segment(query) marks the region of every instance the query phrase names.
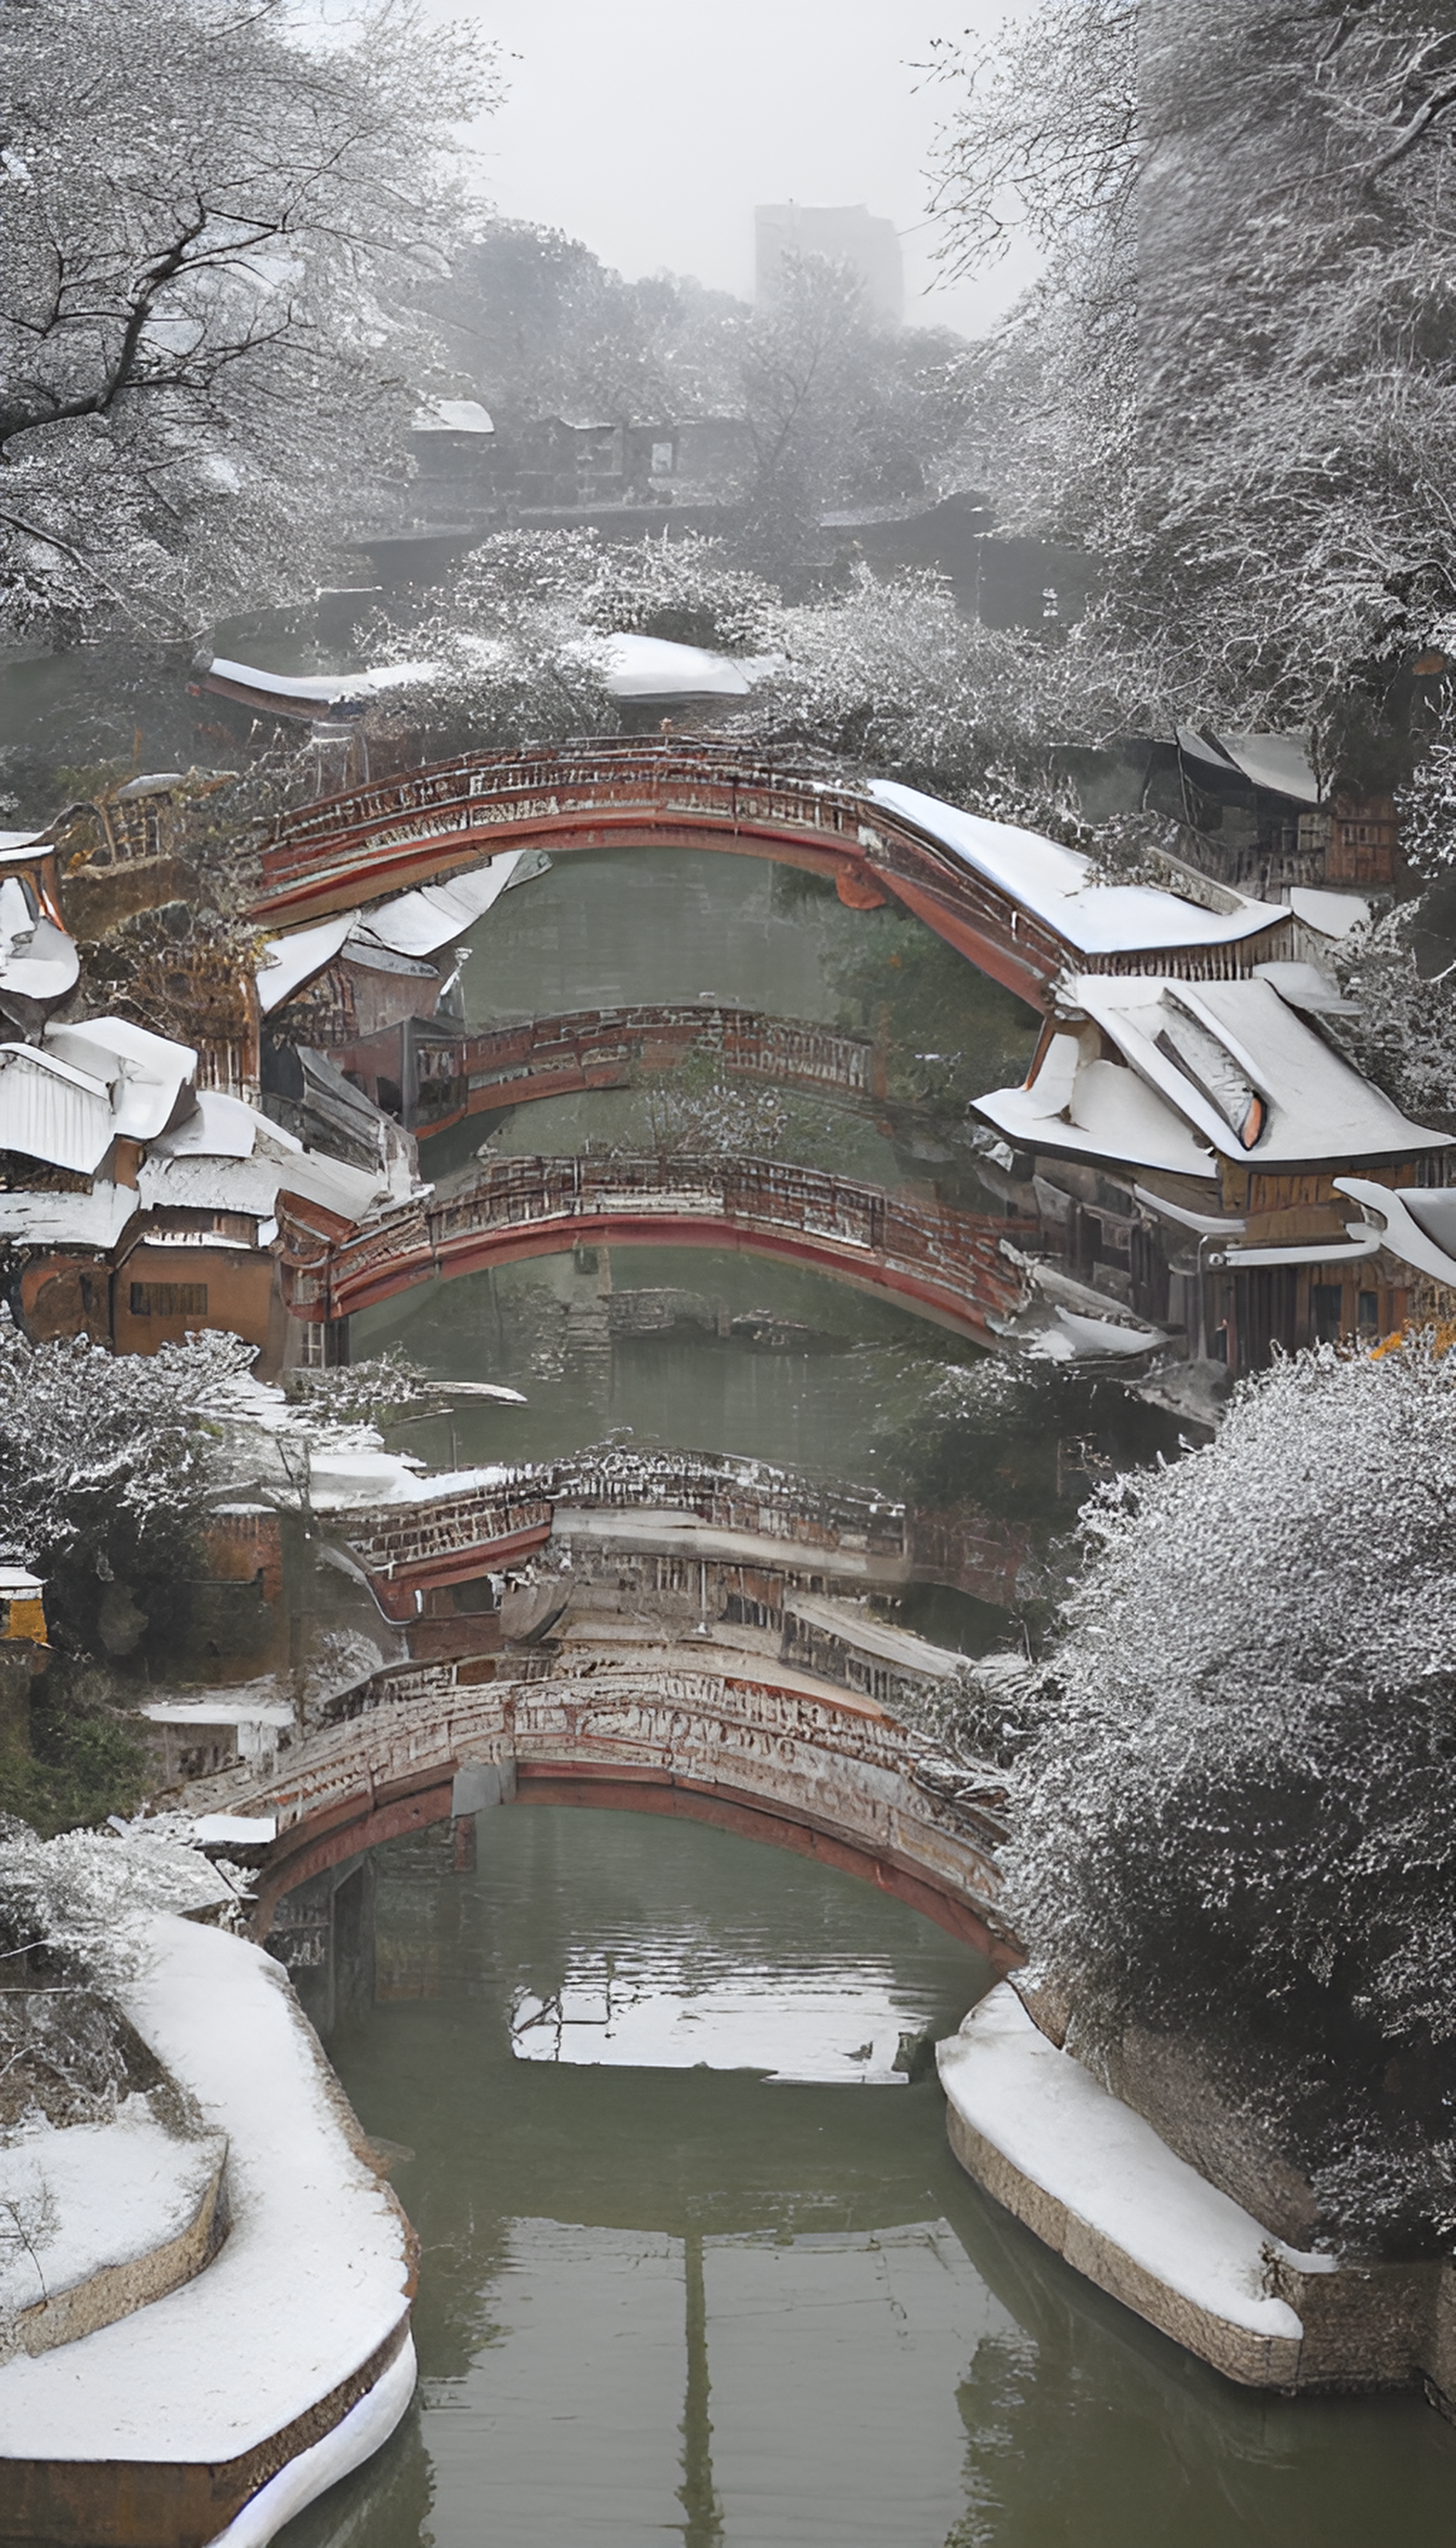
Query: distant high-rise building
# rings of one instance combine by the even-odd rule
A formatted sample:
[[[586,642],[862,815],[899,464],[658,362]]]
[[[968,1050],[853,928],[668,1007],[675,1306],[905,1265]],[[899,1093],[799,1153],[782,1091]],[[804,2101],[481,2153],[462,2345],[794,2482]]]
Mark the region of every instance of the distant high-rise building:
[[[761,306],[771,305],[780,287],[785,254],[811,255],[850,265],[863,283],[868,313],[883,323],[899,326],[903,317],[904,284],[901,248],[893,222],[870,214],[865,206],[822,207],[789,204],[756,207],[756,299]]]

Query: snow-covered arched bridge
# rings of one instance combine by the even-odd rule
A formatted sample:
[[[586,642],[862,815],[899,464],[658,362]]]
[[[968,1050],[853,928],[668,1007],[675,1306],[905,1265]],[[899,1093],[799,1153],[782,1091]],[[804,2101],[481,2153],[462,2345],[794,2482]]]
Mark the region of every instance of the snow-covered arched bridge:
[[[1174,869],[1168,886],[1103,880],[1087,857],[1033,832],[976,818],[893,781],[841,782],[754,758],[737,744],[692,740],[593,740],[526,754],[471,753],[335,796],[284,817],[265,846],[253,918],[287,929],[478,866],[500,853],[533,847],[557,854],[614,848],[696,848],[768,858],[827,876],[852,908],[896,902],[915,914],[976,965],[1039,1010],[1061,970],[1155,973],[1198,979],[1246,976],[1257,962],[1288,954],[1289,913]]]
[[[1022,1279],[1002,1243],[1033,1235],[1030,1224],[908,1201],[884,1190],[775,1160],[699,1157],[632,1158],[578,1156],[498,1159],[464,1192],[422,1199],[350,1229],[296,1196],[280,1198],[287,1239],[283,1260],[286,1299],[295,1317],[331,1323],[431,1278],[457,1276],[583,1245],[641,1244],[730,1248],[796,1261],[871,1291],[892,1295],[921,1316],[990,1346],[993,1319],[1013,1317],[1022,1300]]]
[[[410,1673],[392,1699],[343,1724],[306,1738],[272,1764],[229,1774],[225,1799],[228,1812],[270,1817],[274,1828],[258,1881],[256,1931],[265,1936],[282,1896],[357,1853],[432,1824],[465,1817],[498,1800],[613,1807],[688,1816],[792,1850],[871,1880],[1006,1966],[1018,1956],[996,1909],[1000,1881],[995,1853],[1006,1832],[999,1792],[945,1775],[924,1740],[872,1703],[765,1661],[737,1676],[694,1669],[686,1652],[681,1669],[579,1671],[571,1677],[460,1686],[449,1665]]]

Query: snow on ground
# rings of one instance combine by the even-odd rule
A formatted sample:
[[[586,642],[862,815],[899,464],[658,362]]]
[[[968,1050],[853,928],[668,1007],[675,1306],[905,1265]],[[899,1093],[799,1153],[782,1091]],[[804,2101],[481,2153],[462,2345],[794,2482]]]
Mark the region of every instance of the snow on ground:
[[[1170,2150],[1144,2120],[1102,2088],[1073,2056],[1059,2050],[1037,2029],[1011,1985],[1002,1983],[969,2014],[958,2034],[938,2047],[939,2071],[950,2102],[965,2123],[1026,2177],[1170,2289],[1214,2316],[1265,2337],[1302,2338],[1304,2328],[1294,2310],[1265,2289],[1265,2250],[1271,2247],[1306,2272],[1333,2269],[1329,2257],[1296,2254]]]
[[[261,2443],[350,2377],[398,2327],[407,2308],[407,2232],[391,2197],[347,2138],[337,2088],[277,1965],[259,1949],[220,1931],[165,1913],[147,1931],[153,1954],[145,1969],[119,1994],[130,2018],[173,2075],[194,2096],[209,2129],[228,2134],[231,2230],[217,2259],[193,2282],[112,2326],[45,2355],[0,2366],[0,2457],[206,2462],[229,2461]]]
[[[133,2262],[180,2234],[192,2224],[218,2163],[222,2144],[215,2134],[204,2139],[183,2139],[156,2120],[147,2096],[126,2098],[110,2123],[59,2128],[44,2123],[0,2148],[0,2313],[18,2312],[67,2292],[105,2267]]]

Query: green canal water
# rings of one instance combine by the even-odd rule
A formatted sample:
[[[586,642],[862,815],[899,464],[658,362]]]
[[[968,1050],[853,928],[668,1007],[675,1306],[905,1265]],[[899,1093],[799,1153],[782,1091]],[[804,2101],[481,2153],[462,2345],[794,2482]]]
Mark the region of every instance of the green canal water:
[[[519,1806],[483,1817],[478,1872],[453,1875],[441,1836],[378,1852],[379,2000],[365,2021],[334,2036],[328,2048],[367,2128],[411,2148],[395,2181],[421,2238],[418,2398],[385,2453],[288,2529],[285,2548],[1435,2548],[1456,2530],[1456,2434],[1417,2400],[1269,2402],[1235,2391],[1084,2284],[970,2185],[948,2152],[939,2087],[893,2071],[915,2042],[951,2030],[988,1982],[983,1964],[911,1912],[852,1879],[709,1828],[627,1814]]]
[[[988,1986],[986,1967],[916,1915],[850,1878],[712,1829],[641,1815],[518,1806],[482,1817],[477,1872],[452,1873],[442,1832],[377,1852],[377,2000],[328,2048],[368,2130],[409,2147],[395,2184],[420,2237],[417,2400],[389,2448],[285,2533],[287,2548],[1444,2548],[1456,2535],[1456,2434],[1415,2398],[1293,2403],[1239,2393],[1087,2286],[974,2189],[948,2152],[941,2095],[923,2055]],[[519,1409],[459,1400],[452,1417],[399,1433],[432,1465],[552,1455],[607,1436],[737,1452],[880,1484],[884,1441],[971,1350],[886,1306],[819,1277],[726,1253],[614,1249],[609,1263],[566,1257],[408,1295],[354,1325],[356,1354],[397,1342],[447,1383],[490,1378],[522,1391]],[[698,996],[863,1026],[915,951],[900,924],[800,893],[755,863],[682,853],[571,862],[507,897],[478,934],[464,984],[471,1018]],[[985,1087],[1020,1069],[1027,1024],[971,975],[924,1021],[923,1043],[971,1055]],[[494,1132],[501,1150],[566,1149],[631,1137],[628,1099],[524,1108]],[[915,1166],[869,1124],[820,1125],[828,1165],[903,1180]],[[969,1646],[1003,1630],[1000,1616],[937,1595],[908,1622]],[[659,1302],[658,1329],[591,1338],[593,1304],[625,1291]],[[956,1492],[990,1495],[1002,1450],[982,1443]],[[879,936],[858,1018],[844,1004],[867,927]],[[433,1146],[427,1174],[459,1164],[482,1136],[475,1125]]]

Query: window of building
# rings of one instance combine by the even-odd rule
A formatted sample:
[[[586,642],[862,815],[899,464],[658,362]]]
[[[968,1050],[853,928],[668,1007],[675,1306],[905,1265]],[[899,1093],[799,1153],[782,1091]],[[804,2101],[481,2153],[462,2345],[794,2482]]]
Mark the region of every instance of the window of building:
[[[1379,1324],[1379,1297],[1376,1292],[1362,1290],[1358,1297],[1358,1324],[1362,1334],[1377,1331]]]
[[[1321,1343],[1338,1341],[1341,1330],[1342,1287],[1338,1284],[1315,1284],[1313,1288],[1312,1305],[1315,1339]]]
[[[150,1283],[133,1282],[130,1289],[131,1314],[135,1317],[208,1316],[208,1288],[206,1284]]]

